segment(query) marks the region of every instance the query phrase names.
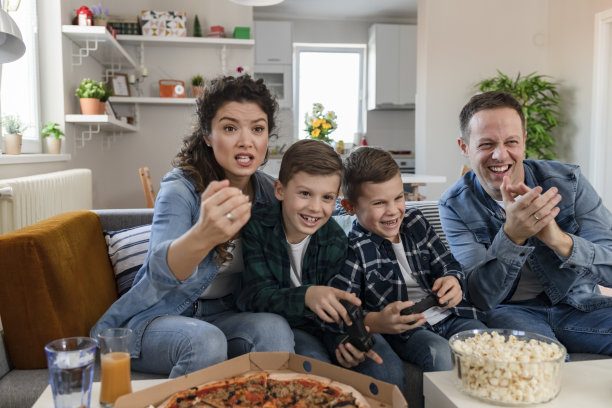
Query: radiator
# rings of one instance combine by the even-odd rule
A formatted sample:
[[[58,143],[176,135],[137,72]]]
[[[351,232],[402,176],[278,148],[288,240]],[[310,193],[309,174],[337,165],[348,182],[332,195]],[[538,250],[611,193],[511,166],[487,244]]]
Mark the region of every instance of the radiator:
[[[63,171],[10,179],[0,179],[0,235],[19,229],[60,213],[77,210],[88,210],[92,208],[92,174],[90,169],[73,169]]]

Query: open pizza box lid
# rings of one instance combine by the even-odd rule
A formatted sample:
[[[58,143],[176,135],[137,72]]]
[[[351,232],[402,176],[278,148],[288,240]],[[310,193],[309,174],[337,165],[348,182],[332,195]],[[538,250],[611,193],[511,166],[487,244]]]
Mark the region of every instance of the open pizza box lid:
[[[157,385],[149,388],[120,397],[115,403],[114,408],[126,408],[156,406],[161,403],[174,393],[180,391],[212,381],[233,377],[250,371],[273,370],[273,371],[290,372],[318,375],[353,386],[368,400],[372,407],[380,408],[389,407],[397,408],[407,407],[407,403],[397,386],[333,365],[309,358],[285,352],[258,352],[244,355]]]

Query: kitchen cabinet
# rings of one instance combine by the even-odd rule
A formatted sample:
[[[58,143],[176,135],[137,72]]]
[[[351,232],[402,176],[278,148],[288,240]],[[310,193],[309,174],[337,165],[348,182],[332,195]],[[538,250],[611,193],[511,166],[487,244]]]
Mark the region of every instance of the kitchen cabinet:
[[[373,24],[369,30],[368,53],[367,59],[368,71],[368,91],[367,104],[368,110],[385,109],[414,109],[416,90],[416,26],[410,25],[382,24]]]
[[[292,64],[292,23],[280,21],[254,21],[254,27],[255,49],[255,64]]]
[[[254,21],[255,33],[255,65],[253,73],[255,78],[262,78],[270,90],[276,94],[280,108],[291,108],[293,100],[292,83],[292,23],[279,21]]]
[[[292,76],[291,74],[292,66],[284,64],[267,64],[265,65],[256,65],[254,72],[254,77],[257,79],[262,78],[267,86],[277,97],[280,108],[291,108],[292,104]]]

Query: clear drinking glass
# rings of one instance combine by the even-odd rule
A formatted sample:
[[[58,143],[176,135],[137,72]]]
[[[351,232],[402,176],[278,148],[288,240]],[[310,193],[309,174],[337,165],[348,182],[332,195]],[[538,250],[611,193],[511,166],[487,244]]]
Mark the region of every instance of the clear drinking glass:
[[[112,407],[118,397],[132,392],[130,366],[130,356],[129,349],[132,333],[132,329],[122,328],[113,328],[103,330],[98,336],[100,349],[101,371],[101,382],[100,405],[104,407]]]
[[[89,408],[94,368],[96,345],[94,339],[87,337],[72,337],[55,340],[45,345],[49,373],[55,408],[70,408],[85,407]]]

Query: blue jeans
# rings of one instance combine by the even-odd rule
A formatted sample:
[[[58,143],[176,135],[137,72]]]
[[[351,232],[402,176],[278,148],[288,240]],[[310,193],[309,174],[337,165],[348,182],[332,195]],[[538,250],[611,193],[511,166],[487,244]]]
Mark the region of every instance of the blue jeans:
[[[478,320],[454,316],[452,316],[433,326],[431,330],[425,328],[421,329],[416,329],[406,340],[398,335],[386,335],[385,337],[393,349],[401,359],[417,365],[425,372],[436,371],[445,371],[453,369],[453,362],[449,345],[448,340],[452,335],[465,330],[481,329],[486,328],[485,324]]]
[[[236,311],[232,297],[228,296],[220,299],[208,300],[200,300],[195,308],[190,308],[182,315],[166,315],[155,318],[146,328],[142,340],[142,347],[140,357],[131,361],[131,365],[135,370],[160,374],[169,374],[169,378],[175,378],[249,352],[272,351],[283,351],[294,352],[294,340],[292,331],[284,318],[276,314],[240,312]]]
[[[311,358],[327,363],[332,363],[328,352],[324,344],[321,339],[322,337],[320,331],[315,331],[314,334],[304,330],[295,328],[293,331],[295,342],[295,352],[296,354]]]
[[[592,353],[612,356],[612,307],[602,308],[588,312],[584,312],[565,304],[550,305],[548,301],[542,297],[531,300],[509,304],[502,304],[487,313],[487,325],[492,328],[504,328],[534,332],[560,341],[566,348],[569,353]]]

